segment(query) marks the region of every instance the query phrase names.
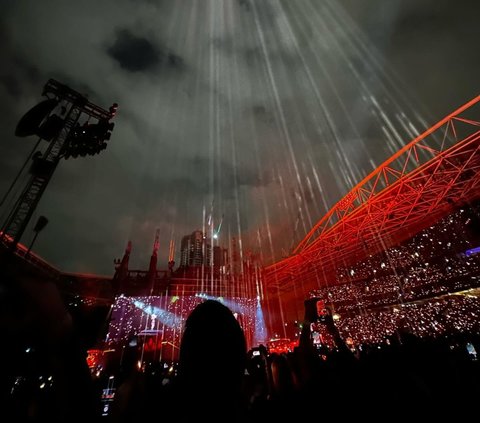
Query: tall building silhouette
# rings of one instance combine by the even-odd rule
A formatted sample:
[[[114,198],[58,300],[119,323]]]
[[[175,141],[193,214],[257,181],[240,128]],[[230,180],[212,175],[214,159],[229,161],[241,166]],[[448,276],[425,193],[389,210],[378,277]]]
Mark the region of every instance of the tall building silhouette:
[[[213,246],[213,267],[215,272],[219,272],[224,275],[228,273],[229,269],[229,264],[228,249],[218,246]]]
[[[183,237],[181,243],[181,250],[180,265],[181,267],[194,266],[202,266],[200,265],[211,266],[212,256],[212,249],[210,240],[199,229],[190,234]]]

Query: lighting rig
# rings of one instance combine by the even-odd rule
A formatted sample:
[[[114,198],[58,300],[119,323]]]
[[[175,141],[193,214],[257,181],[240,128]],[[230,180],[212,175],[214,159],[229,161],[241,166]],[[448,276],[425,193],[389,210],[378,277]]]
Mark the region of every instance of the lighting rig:
[[[39,140],[27,160],[31,164],[29,169],[30,177],[1,227],[0,241],[14,250],[21,237],[48,184],[51,179],[58,164],[61,159],[84,157],[88,155],[95,155],[106,149],[114,124],[111,119],[115,116],[118,106],[115,102],[108,111],[88,101],[86,97],[67,86],[51,79],[45,84],[42,94],[46,98],[27,112],[19,121],[14,134],[19,137],[38,136]],[[49,143],[44,152],[35,151],[41,139]],[[19,176],[9,189],[8,194]]]

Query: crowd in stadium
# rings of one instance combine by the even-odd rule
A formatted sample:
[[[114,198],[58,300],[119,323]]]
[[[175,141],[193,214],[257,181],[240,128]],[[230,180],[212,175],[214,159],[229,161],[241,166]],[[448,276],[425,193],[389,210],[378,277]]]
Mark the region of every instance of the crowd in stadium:
[[[454,334],[479,330],[479,311],[480,300],[475,289],[480,286],[480,255],[471,252],[480,242],[475,220],[471,212],[462,208],[401,245],[389,248],[349,267],[337,268],[334,284],[310,292],[309,296],[324,299],[334,314],[338,328],[345,338],[349,338],[357,346],[370,343],[381,344],[402,327],[421,337]]]
[[[204,295],[181,297],[120,297],[111,311],[111,322],[104,350],[96,351],[105,361],[87,366],[84,347],[79,341],[80,332],[61,305],[52,284],[44,284],[42,299],[48,293],[57,307],[46,307],[42,312],[53,324],[42,326],[42,319],[35,320],[43,331],[15,330],[6,326],[17,340],[15,350],[4,350],[5,362],[11,363],[1,388],[9,397],[8,412],[19,420],[72,419],[119,422],[138,421],[158,413],[164,418],[179,421],[205,420],[246,422],[281,421],[290,413],[306,419],[319,407],[333,405],[340,396],[349,409],[337,411],[345,418],[357,418],[362,410],[370,414],[374,409],[364,408],[372,399],[404,418],[422,413],[430,416],[447,405],[449,410],[459,412],[455,404],[474,404],[480,390],[480,361],[476,353],[480,351],[480,299],[479,291],[480,261],[474,250],[480,243],[478,231],[472,225],[472,216],[460,210],[399,246],[392,247],[351,266],[338,268],[333,284],[308,294],[324,300],[332,312],[326,321],[315,322],[308,316],[297,322],[283,322],[289,338],[298,340],[284,351],[269,349],[268,342],[245,351],[250,343],[241,328],[255,325],[260,310],[257,300],[229,302],[225,299],[210,300]],[[157,354],[159,350],[180,348],[178,362]],[[195,311],[213,302],[213,315],[205,319]],[[190,316],[195,315],[202,322],[195,326],[196,335],[188,334]],[[172,331],[169,345],[162,337]],[[229,339],[231,332],[239,335]]]

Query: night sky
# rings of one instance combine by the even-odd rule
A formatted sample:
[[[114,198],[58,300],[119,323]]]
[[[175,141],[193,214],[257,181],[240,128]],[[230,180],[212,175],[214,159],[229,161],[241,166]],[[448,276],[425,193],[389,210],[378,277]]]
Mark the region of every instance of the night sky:
[[[290,253],[308,231],[353,186],[416,135],[479,94],[480,66],[479,0],[179,0],[28,1],[3,1],[0,19],[0,192],[3,196],[37,139],[13,136],[19,118],[41,99],[43,86],[50,77],[70,86],[104,109],[117,102],[119,107],[109,147],[100,155],[61,162],[31,221],[32,226],[40,214],[48,217],[49,224],[39,237],[34,251],[63,271],[113,274],[113,259],[121,256],[128,239],[133,243],[131,268],[147,268],[156,228],[160,229],[161,242],[159,267],[166,267],[169,239],[175,239],[178,254],[181,237],[210,223],[209,230],[220,231],[218,244],[228,248],[232,237],[241,240],[242,255],[252,250],[266,265]],[[0,210],[2,223],[12,204],[8,200]],[[34,235],[30,226],[21,241],[27,245]],[[22,188],[26,180],[24,175],[14,191]]]

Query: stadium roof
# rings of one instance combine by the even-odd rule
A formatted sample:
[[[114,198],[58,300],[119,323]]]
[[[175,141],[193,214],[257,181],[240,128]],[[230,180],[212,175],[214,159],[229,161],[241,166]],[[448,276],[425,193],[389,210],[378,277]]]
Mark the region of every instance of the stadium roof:
[[[478,96],[414,139],[360,182],[321,219],[298,245],[291,256],[265,268],[265,280],[267,287],[283,292],[291,291],[300,283],[304,291],[335,283],[334,270],[340,266],[347,266],[412,237],[421,230],[432,225],[459,207],[480,198],[480,120],[480,96]]]

